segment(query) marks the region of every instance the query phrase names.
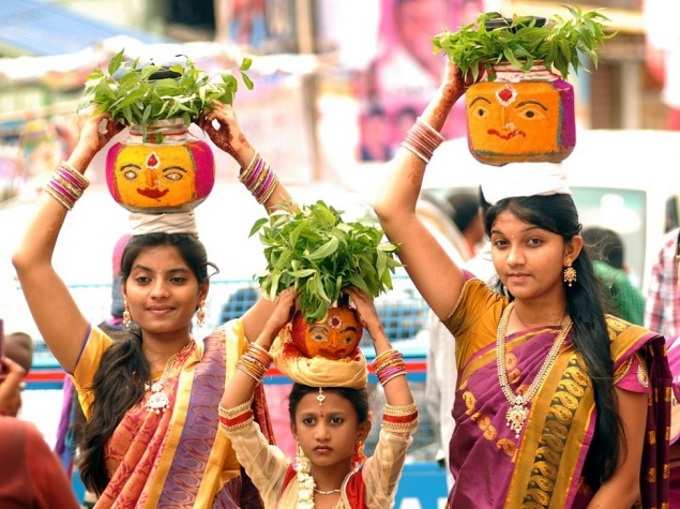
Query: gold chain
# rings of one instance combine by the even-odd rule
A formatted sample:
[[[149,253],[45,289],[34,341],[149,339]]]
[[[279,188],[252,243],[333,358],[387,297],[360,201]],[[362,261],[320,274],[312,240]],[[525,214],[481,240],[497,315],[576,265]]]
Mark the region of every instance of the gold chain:
[[[514,432],[517,439],[529,414],[527,406],[542,387],[559,354],[562,345],[572,326],[572,320],[567,316],[565,322],[561,327],[560,331],[534,380],[527,390],[523,395],[515,394],[508,381],[505,363],[505,338],[507,326],[514,304],[510,303],[504,311],[499,323],[497,331],[497,369],[499,381],[502,391],[510,407],[506,415],[506,424]]]

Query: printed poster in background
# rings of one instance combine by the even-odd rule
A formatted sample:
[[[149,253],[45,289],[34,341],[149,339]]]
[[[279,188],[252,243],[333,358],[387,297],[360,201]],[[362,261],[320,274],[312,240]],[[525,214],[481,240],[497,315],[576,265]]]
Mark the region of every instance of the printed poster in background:
[[[379,28],[379,52],[367,71],[366,84],[363,88],[361,100],[359,159],[363,161],[384,161],[391,158],[411,126],[439,87],[445,63],[445,57],[441,54],[434,54],[431,37],[445,30],[455,31],[460,25],[472,22],[484,8],[484,0],[381,0],[381,8]],[[443,130],[445,137],[457,137],[465,135],[465,120],[462,102],[453,109]]]

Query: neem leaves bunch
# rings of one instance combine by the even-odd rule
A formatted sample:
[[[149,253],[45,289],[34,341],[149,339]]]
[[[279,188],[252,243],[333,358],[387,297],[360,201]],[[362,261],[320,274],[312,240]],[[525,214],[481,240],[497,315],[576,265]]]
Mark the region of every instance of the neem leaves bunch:
[[[295,287],[298,291],[298,302],[304,318],[310,322],[321,320],[331,305],[340,297],[343,288],[353,285],[374,297],[392,287],[392,273],[400,264],[395,258],[396,246],[388,242],[382,242],[383,234],[382,229],[360,222],[343,222],[338,211],[319,200],[297,212],[277,211],[255,223],[249,235],[259,233],[267,263],[267,270],[258,280],[264,293],[271,299],[286,288]]]
[[[238,87],[237,79],[231,73],[223,73],[218,80],[212,80],[207,73],[197,68],[188,57],[183,63],[165,67],[140,63],[138,59],[127,63],[122,50],[113,57],[106,70],[95,70],[89,76],[85,85],[85,105],[93,105],[100,111],[109,113],[113,119],[129,126],[134,125],[141,126],[145,133],[150,124],[157,121],[178,118],[183,118],[186,124],[197,121],[202,112],[217,102],[231,104]],[[246,87],[252,90],[253,84],[247,73],[253,61],[247,58],[242,61],[239,72]]]
[[[568,19],[556,15],[546,22],[545,18],[537,18],[530,16],[516,16],[511,19],[502,17],[499,13],[491,12],[480,15],[474,23],[462,27],[456,32],[446,32],[436,35],[433,40],[434,48],[445,52],[465,76],[471,76],[475,81],[482,70],[490,71],[493,65],[503,62],[508,62],[520,69],[527,71],[538,61],[542,61],[547,68],[555,67],[566,80],[571,66],[575,73],[583,65],[580,60],[580,55],[584,55],[591,60],[596,69],[598,60],[597,49],[608,38],[614,35],[607,35],[604,23],[610,19],[596,11],[584,12],[576,7],[566,6],[572,16]]]

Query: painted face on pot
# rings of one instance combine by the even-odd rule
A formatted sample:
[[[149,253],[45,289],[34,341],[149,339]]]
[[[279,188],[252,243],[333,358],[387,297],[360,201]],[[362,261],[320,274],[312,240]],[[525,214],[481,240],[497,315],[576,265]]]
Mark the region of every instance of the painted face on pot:
[[[293,319],[292,334],[293,342],[302,353],[308,357],[321,356],[333,359],[339,359],[351,356],[357,348],[363,332],[363,328],[353,309],[341,307],[334,307],[329,309],[326,318],[322,321],[311,323],[305,322],[301,314],[297,312]]]
[[[201,142],[192,142],[184,144],[167,145],[155,144],[146,144],[114,145],[107,156],[107,183],[114,199],[130,210],[157,212],[188,208],[200,202],[210,191],[214,182],[214,170],[212,154],[208,146]]]
[[[538,157],[559,152],[560,146],[562,111],[560,93],[551,81],[528,81],[519,83],[483,82],[470,87],[466,96],[469,144],[473,154],[488,155],[502,154],[507,156]]]
[[[159,146],[131,145],[122,149],[117,158],[115,170],[115,181],[121,197],[125,202],[133,206],[143,208],[155,208],[159,206],[177,206],[193,200],[195,196],[195,170],[188,148],[181,146]]]

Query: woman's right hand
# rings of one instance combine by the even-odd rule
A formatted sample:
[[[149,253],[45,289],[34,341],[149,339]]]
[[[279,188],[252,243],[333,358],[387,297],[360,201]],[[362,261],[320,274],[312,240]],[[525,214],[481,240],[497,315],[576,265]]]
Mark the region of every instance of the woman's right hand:
[[[114,121],[108,114],[92,114],[85,119],[81,127],[78,141],[69,160],[78,170],[83,171],[97,152],[103,148],[114,136],[125,128],[122,124]]]
[[[442,93],[449,98],[452,98],[454,101],[461,97],[466,91],[468,87],[475,83],[471,75],[463,75],[458,66],[448,58],[446,58],[446,64],[442,80],[441,89]],[[480,78],[482,73],[480,68]]]
[[[201,116],[199,121],[199,125],[208,135],[216,146],[228,153],[238,161],[241,166],[246,166],[254,154],[254,151],[242,131],[238,122],[233,108],[229,105],[218,103],[211,110]]]

